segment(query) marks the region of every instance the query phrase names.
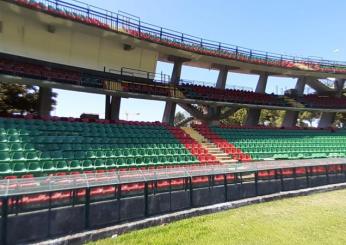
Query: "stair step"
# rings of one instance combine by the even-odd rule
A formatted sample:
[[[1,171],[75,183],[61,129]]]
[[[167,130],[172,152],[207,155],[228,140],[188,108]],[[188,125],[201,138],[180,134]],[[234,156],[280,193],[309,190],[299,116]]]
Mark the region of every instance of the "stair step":
[[[222,153],[216,153],[212,155],[214,155],[220,157],[229,157],[226,153],[220,152]]]
[[[230,164],[238,162],[238,160],[231,159],[229,160],[219,160],[221,163]]]
[[[239,161],[235,160],[234,160],[227,154],[215,144],[211,142],[196,130],[192,128],[188,128],[184,127],[186,128],[182,128],[188,135],[199,143],[200,143],[203,148],[205,149],[219,161],[219,162],[227,164],[233,164]]]
[[[223,160],[227,160],[231,158],[228,156],[223,156],[222,157],[218,157],[216,158]]]

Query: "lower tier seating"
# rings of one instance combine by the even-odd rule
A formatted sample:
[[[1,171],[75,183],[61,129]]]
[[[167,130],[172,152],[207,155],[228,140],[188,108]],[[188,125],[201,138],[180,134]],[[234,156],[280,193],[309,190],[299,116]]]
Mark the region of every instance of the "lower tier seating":
[[[211,131],[215,133],[220,137],[226,140],[231,144],[240,149],[245,153],[249,154],[253,160],[274,159],[305,159],[331,157],[346,157],[346,132],[342,131],[318,130],[285,130],[263,129],[242,129],[222,127],[210,127]]]
[[[241,149],[236,147],[232,144],[223,139],[210,130],[207,126],[203,125],[193,125],[193,128],[206,138],[210,140],[213,143],[219,148],[223,150],[223,151],[231,156],[234,160],[245,161],[249,161],[251,160],[251,156],[249,154],[245,154]]]
[[[172,165],[196,164],[201,163],[181,142],[181,138],[176,138],[165,125],[158,123],[150,123],[132,124],[123,122],[117,123],[76,122],[29,119],[7,118],[0,118],[0,176],[35,174],[35,176],[65,172],[95,171],[110,170],[116,168],[130,168],[153,167]],[[208,160],[202,163],[209,163]]]

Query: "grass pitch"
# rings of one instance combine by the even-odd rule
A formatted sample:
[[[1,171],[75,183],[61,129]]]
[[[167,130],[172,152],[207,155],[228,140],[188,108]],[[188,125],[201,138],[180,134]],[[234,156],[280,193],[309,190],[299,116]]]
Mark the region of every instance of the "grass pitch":
[[[133,244],[139,245],[158,244],[175,244],[180,245],[187,244],[192,245],[196,244],[201,245],[206,244],[210,245],[219,244],[278,244],[282,245],[289,244],[346,244],[346,190],[316,194],[309,196],[293,198],[253,205],[218,213],[188,219],[157,227],[150,228],[125,234],[114,238],[97,241],[95,244],[99,245],[118,244],[126,245]]]

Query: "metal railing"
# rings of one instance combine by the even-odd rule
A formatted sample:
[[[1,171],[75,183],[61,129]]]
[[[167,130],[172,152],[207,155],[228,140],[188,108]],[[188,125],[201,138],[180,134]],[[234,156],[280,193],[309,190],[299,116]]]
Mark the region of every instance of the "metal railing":
[[[120,12],[116,13],[74,0],[68,2],[60,0],[37,0],[28,2],[26,5],[52,14],[63,16],[63,17],[100,26],[102,28],[125,33],[139,38],[143,38],[153,42],[158,42],[162,44],[168,44],[177,48],[187,49],[191,51],[200,52],[207,55],[214,55],[241,61],[280,66],[286,67],[287,62],[293,64],[300,64],[305,66],[303,68],[295,66],[287,68],[300,69],[315,70],[315,66],[323,66],[327,72],[336,72],[341,70],[346,69],[346,62],[329,60],[313,57],[303,57],[280,54],[256,50],[201,38],[144,22],[134,16]],[[24,1],[8,0],[4,1],[15,2],[22,5]]]
[[[189,167],[170,167],[155,169],[124,171],[107,172],[103,173],[95,173],[61,176],[52,176],[32,178],[6,179],[0,181],[0,197],[6,197],[39,193],[43,193],[76,189],[125,184],[171,179],[184,178],[225,174],[253,172],[265,170],[319,166],[323,166],[341,164],[346,164],[346,158],[330,158],[326,159],[290,160],[263,161],[253,162],[242,164],[242,163],[227,165],[208,165]]]

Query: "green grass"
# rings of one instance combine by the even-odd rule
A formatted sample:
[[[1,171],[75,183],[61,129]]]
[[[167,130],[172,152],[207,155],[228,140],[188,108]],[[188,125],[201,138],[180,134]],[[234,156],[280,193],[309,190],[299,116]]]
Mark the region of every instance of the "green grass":
[[[302,197],[293,198],[253,205],[214,214],[197,217],[176,222],[162,226],[150,228],[125,234],[112,239],[101,240],[94,243],[98,245],[117,244],[146,244],[175,244],[180,245],[187,244],[191,245],[196,244],[201,245],[206,244],[210,245],[219,244],[278,244],[282,245],[287,244],[346,244],[346,190],[343,190]]]

